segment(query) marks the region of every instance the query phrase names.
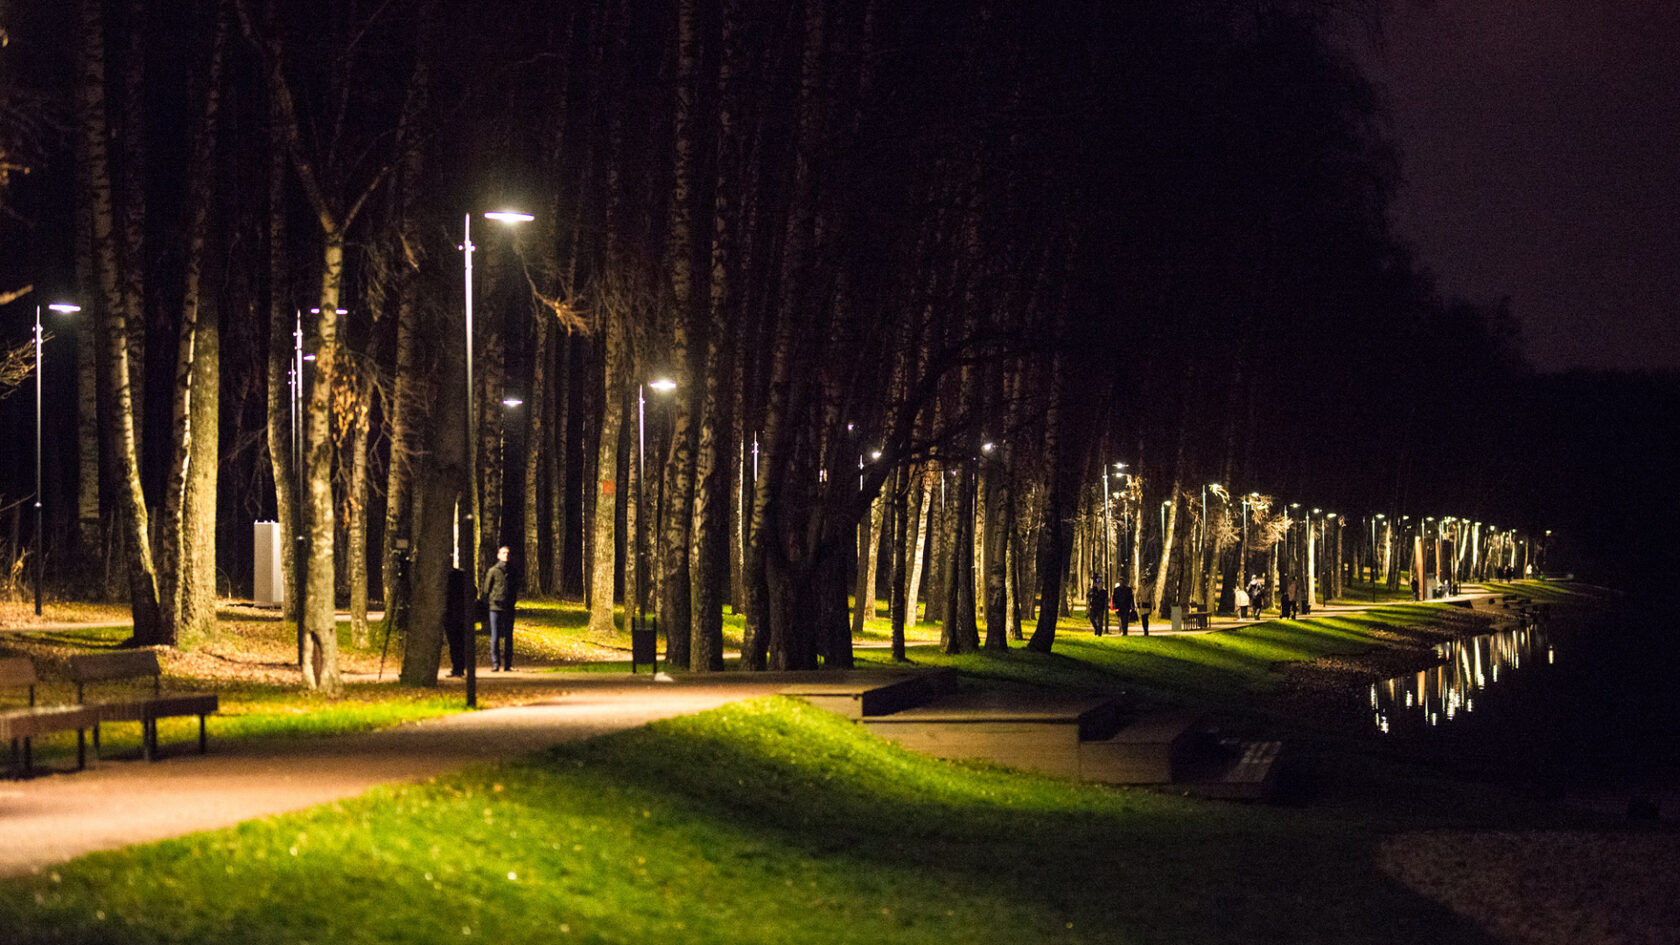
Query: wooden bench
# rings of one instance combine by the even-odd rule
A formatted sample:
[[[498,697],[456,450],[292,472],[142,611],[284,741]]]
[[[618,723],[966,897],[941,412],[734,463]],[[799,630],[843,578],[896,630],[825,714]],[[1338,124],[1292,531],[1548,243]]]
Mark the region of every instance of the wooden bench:
[[[1184,621],[1188,624],[1193,624],[1196,628],[1204,630],[1208,628],[1208,621],[1210,616],[1210,612],[1205,610],[1189,610],[1184,615]]]
[[[207,752],[206,716],[219,710],[219,699],[215,693],[192,693],[166,694],[161,691],[161,669],[156,653],[151,650],[126,650],[72,656],[70,662],[70,678],[77,686],[77,701],[97,710],[98,723],[139,722],[142,726],[142,757],[149,762],[155,760],[157,749],[157,720],[161,718],[197,715],[200,723],[199,744],[201,754]],[[93,683],[119,684],[147,678],[151,680],[150,693],[131,685],[114,692],[106,688],[97,702],[87,701],[87,687]],[[96,757],[100,746],[100,733],[97,723],[94,728],[94,745]]]
[[[86,767],[86,729],[93,728],[97,732],[98,713],[91,707],[78,705],[37,705],[35,689],[38,680],[33,663],[27,658],[0,658],[0,688],[28,688],[28,706],[0,709],[0,738],[11,741],[13,771],[25,775],[33,770],[32,740],[35,736],[61,731],[77,731],[77,769]],[[22,746],[22,765],[18,764],[20,741]]]

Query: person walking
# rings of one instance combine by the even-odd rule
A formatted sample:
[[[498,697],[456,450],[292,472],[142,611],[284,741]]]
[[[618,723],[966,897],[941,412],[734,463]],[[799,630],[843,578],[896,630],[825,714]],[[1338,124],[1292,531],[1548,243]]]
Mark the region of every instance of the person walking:
[[[1095,635],[1100,637],[1105,634],[1107,619],[1107,610],[1109,602],[1108,594],[1099,581],[1093,579],[1087,598],[1088,616]]]
[[[511,548],[502,545],[497,552],[497,561],[487,570],[481,602],[487,607],[491,641],[493,671],[512,671],[514,616],[518,594],[517,577],[509,561]]]
[[[1123,581],[1115,584],[1110,597],[1111,605],[1116,613],[1122,636],[1129,635],[1129,625],[1131,620],[1137,617],[1134,592],[1130,585]]]
[[[1279,595],[1280,615],[1281,619],[1293,619],[1293,597],[1294,581],[1291,576],[1285,575],[1280,581]]]

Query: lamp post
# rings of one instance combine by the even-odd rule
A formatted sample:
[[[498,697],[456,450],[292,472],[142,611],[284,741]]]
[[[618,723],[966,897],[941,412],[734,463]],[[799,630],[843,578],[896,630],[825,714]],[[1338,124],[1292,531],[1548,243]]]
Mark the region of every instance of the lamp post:
[[[41,318],[41,305],[36,305],[34,330],[34,345],[36,388],[35,447],[35,495],[34,500],[35,528],[34,594],[35,614],[39,616],[43,613],[42,596],[44,545],[43,529],[42,420],[43,396],[42,376],[44,336]],[[70,314],[81,311],[80,306],[68,303],[53,303],[46,308],[62,314]]]
[[[1319,548],[1316,543],[1313,528],[1313,516],[1322,514],[1319,508],[1313,508],[1306,514],[1305,545],[1306,594],[1307,606],[1306,610],[1309,614],[1312,608],[1317,605],[1317,578],[1318,564],[1317,560]]]
[[[1107,479],[1107,469],[1105,465],[1104,505],[1105,521],[1105,553],[1107,549],[1108,532],[1112,527],[1110,504],[1112,499],[1123,497],[1124,493],[1110,491]],[[1114,558],[1124,559],[1124,543],[1125,507],[1123,504],[1121,515],[1121,528],[1114,531],[1113,540]],[[1119,479],[1119,485],[1123,486],[1127,475],[1124,471],[1127,463],[1117,462],[1113,464],[1116,470],[1115,474]],[[1105,576],[1105,585],[1110,588],[1114,583],[1114,570],[1126,571],[1126,568],[1116,568],[1111,560],[1109,574]]]
[[[468,571],[465,587],[469,592],[462,609],[466,625],[463,632],[466,661],[466,706],[476,708],[476,617],[477,579],[475,556],[475,528],[479,504],[477,487],[476,446],[477,427],[474,384],[473,261],[474,245],[471,239],[471,212],[464,215],[462,250],[464,262],[464,310],[466,431],[463,500],[457,518],[456,565]],[[534,215],[511,211],[495,211],[482,214],[487,219],[510,225],[534,220]]]
[[[648,594],[645,538],[646,526],[645,486],[646,472],[645,449],[645,391],[649,388],[662,395],[676,390],[676,381],[662,377],[638,386],[637,418],[638,424],[638,455],[636,549],[635,565],[636,571],[637,599],[634,603],[635,613],[632,622],[632,630],[644,628],[646,619],[646,599]]]

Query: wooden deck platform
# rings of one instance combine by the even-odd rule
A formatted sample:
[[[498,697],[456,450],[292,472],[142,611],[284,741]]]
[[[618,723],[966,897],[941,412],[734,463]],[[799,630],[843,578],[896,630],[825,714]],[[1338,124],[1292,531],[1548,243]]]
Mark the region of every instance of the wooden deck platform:
[[[1282,746],[1281,742],[1222,739],[1204,729],[1195,711],[1130,712],[1113,696],[1014,686],[959,688],[954,670],[838,673],[789,686],[781,691],[863,724],[875,733],[919,753],[954,760],[981,761],[1063,777],[1120,785],[1162,785],[1210,797],[1257,798],[1266,796],[1274,784]]]
[[[799,697],[818,707],[854,720],[889,714],[922,704],[934,698],[955,690],[959,673],[951,669],[879,671],[856,670],[822,674],[822,678],[801,681],[780,690],[780,694]]]
[[[1002,688],[958,691],[928,703],[885,716],[864,718],[863,722],[871,731],[911,749],[932,756],[958,760],[977,760],[1071,778],[1081,778],[1079,745],[1083,739],[1114,731],[1120,723],[1118,702],[1109,697]]]

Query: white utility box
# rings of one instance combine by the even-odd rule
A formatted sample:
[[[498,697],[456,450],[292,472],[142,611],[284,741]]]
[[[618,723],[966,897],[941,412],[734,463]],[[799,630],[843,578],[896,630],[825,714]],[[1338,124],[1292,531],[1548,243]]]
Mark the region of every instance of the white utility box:
[[[280,522],[259,521],[254,523],[254,577],[253,602],[256,606],[273,607],[285,607],[285,584],[283,578],[282,555],[282,535]]]

